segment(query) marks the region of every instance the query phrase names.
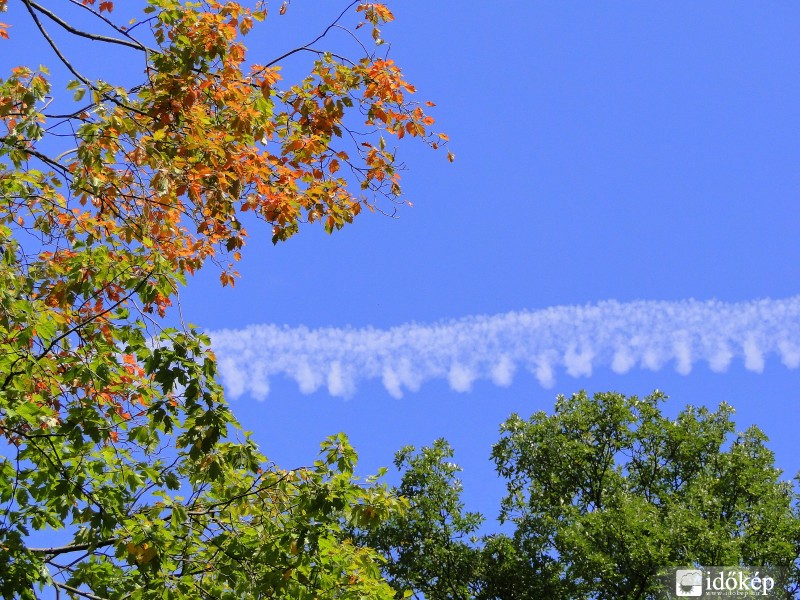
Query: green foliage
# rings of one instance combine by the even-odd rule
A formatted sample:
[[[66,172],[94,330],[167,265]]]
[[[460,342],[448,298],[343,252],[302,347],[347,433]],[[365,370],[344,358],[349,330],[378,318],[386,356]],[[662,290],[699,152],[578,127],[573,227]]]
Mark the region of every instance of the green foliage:
[[[632,598],[653,593],[656,572],[672,565],[764,565],[794,567],[800,538],[799,498],[790,483],[781,479],[772,454],[765,446],[766,436],[754,426],[735,436],[731,407],[723,404],[716,411],[688,406],[673,420],[662,415],[659,405],[665,398],[660,392],[642,399],[610,393],[589,397],[582,392],[569,398],[559,397],[554,416],[537,413],[527,422],[514,415],[501,428],[503,435],[492,454],[499,474],[508,480],[508,494],[502,503],[501,518],[515,523],[514,545],[537,565],[560,597]]]
[[[472,598],[469,582],[477,551],[469,541],[482,522],[482,517],[476,513],[464,513],[460,498],[461,484],[457,477],[460,468],[450,460],[453,456],[453,450],[445,440],[440,439],[418,452],[411,446],[405,447],[396,454],[395,467],[403,472],[402,483],[394,491],[409,503],[408,509],[391,517],[363,536],[364,543],[381,551],[387,559],[384,569],[387,579],[398,591],[400,597],[409,589],[429,600]]]
[[[387,574],[398,591],[407,586],[429,598],[533,599],[626,599],[655,597],[659,572],[666,567],[695,565],[718,566],[748,565],[781,567],[789,570],[791,594],[800,590],[800,496],[791,481],[782,480],[764,434],[755,426],[736,434],[730,406],[723,404],[715,411],[688,406],[674,420],[663,415],[660,406],[666,396],[657,392],[643,399],[605,392],[590,397],[583,393],[558,398],[553,415],[539,412],[526,421],[514,414],[501,426],[501,438],[491,452],[498,474],[506,481],[507,493],[501,503],[500,520],[514,532],[485,535],[469,544],[464,535],[474,533],[481,518],[474,514],[463,515],[450,447],[441,440],[411,460],[407,451],[398,456],[397,466],[405,471],[398,491],[411,499],[411,511],[393,518],[365,538],[388,557]],[[412,539],[426,542],[414,547]]]

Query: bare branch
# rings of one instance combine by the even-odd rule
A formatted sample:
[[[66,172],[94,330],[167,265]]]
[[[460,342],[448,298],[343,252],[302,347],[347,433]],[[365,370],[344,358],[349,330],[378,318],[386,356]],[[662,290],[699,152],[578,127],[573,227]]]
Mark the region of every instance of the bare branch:
[[[44,548],[28,548],[28,551],[37,554],[42,554],[52,556],[69,553],[89,550],[95,548],[100,548],[109,546],[118,541],[118,538],[112,538],[95,543],[73,544],[58,547]]]
[[[317,52],[313,48],[314,44],[315,44],[322,39],[333,29],[337,27],[339,22],[350,9],[360,1],[358,0],[353,0],[339,15],[326,29],[311,42],[302,46],[289,51],[266,64],[265,67],[270,67],[284,59],[296,53],[304,51],[308,51]]]
[[[77,0],[68,0],[73,4],[83,9],[88,11],[104,22],[113,29],[139,46],[143,50],[151,52],[155,51],[147,47],[136,38],[129,33],[132,28],[126,29],[115,24],[109,19],[94,9],[91,5],[80,2]]]
[[[53,581],[55,586],[73,594],[80,596],[89,600],[107,600],[107,599],[88,592],[85,592],[71,586]]]
[[[92,90],[99,92],[98,87],[87,78],[77,71],[73,65],[69,62],[42,24],[34,9],[32,0],[22,0],[40,32],[57,55],[59,59],[76,78]],[[138,109],[123,102],[107,93],[101,93],[103,98],[112,102],[119,106],[145,116],[149,116]]]
[[[116,44],[132,48],[141,51],[147,52],[147,48],[137,41],[136,43],[128,41],[83,31],[72,26],[68,23],[49,10],[43,7],[34,1],[30,0],[30,6],[37,11],[43,14],[72,34],[91,40]]]
[[[85,77],[78,72],[63,54],[45,29],[35,11],[30,0],[21,0],[27,9],[40,32],[56,54],[60,60],[74,76],[91,89],[95,89],[93,84]]]

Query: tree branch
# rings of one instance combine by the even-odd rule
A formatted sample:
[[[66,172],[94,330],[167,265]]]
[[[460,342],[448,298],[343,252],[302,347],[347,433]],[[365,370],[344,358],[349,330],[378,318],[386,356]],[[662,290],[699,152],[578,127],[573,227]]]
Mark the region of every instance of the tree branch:
[[[90,88],[95,89],[92,83],[86,78],[78,72],[63,54],[50,36],[42,24],[35,11],[30,0],[21,0],[27,9],[40,32],[56,54],[59,59],[75,77]]]
[[[90,549],[106,547],[111,545],[118,541],[118,538],[112,538],[93,544],[89,543],[79,544],[72,544],[58,547],[44,548],[28,548],[27,551],[37,554],[43,554],[51,556],[81,551],[91,550]]]
[[[107,599],[93,594],[88,592],[85,592],[73,587],[54,581],[55,588],[60,588],[73,594],[80,596],[89,600],[107,600]]]
[[[37,11],[43,14],[72,34],[91,40],[121,45],[127,47],[146,52],[148,50],[141,43],[128,41],[97,34],[86,32],[78,29],[72,26],[68,23],[49,10],[35,2],[30,0],[30,6]]]
[[[38,29],[55,53],[59,59],[72,74],[80,81],[90,89],[100,93],[98,87],[87,78],[77,71],[75,67],[69,62],[42,24],[34,9],[32,0],[22,0]],[[150,116],[136,108],[125,103],[107,93],[101,93],[103,98],[112,102],[119,106],[137,113],[143,116]]]
[[[343,17],[359,0],[353,0],[339,15],[326,29],[311,42],[302,46],[289,51],[266,64],[265,67],[270,67],[284,59],[296,53],[303,51],[310,51],[317,52],[313,49],[313,45],[315,44],[327,35],[333,28],[337,27],[339,22]]]
[[[153,49],[146,46],[136,38],[129,33],[132,28],[128,29],[118,26],[99,12],[94,9],[91,5],[75,0],[68,0],[73,4],[89,12],[104,22],[110,27],[128,39],[133,43],[139,46],[143,50],[149,52],[156,52]]]
[[[80,322],[54,338],[44,350],[33,358],[37,362],[45,356],[62,340],[81,329],[90,323],[102,317],[115,309],[136,294],[144,286],[155,271],[155,268],[149,271],[129,293],[102,311]]]

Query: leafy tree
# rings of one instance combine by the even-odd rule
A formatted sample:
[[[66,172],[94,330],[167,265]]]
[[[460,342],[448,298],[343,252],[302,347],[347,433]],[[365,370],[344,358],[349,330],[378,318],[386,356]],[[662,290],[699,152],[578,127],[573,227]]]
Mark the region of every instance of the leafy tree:
[[[451,461],[453,450],[445,440],[441,439],[416,453],[414,447],[408,446],[397,452],[394,463],[396,468],[403,471],[402,481],[394,493],[410,502],[409,509],[397,514],[363,535],[362,542],[382,552],[387,560],[384,571],[388,581],[401,593],[412,590],[428,600],[473,598],[473,570],[477,557],[476,550],[471,540],[483,521],[483,517],[477,513],[464,513],[460,495],[462,488],[456,474],[462,469]]]
[[[513,533],[488,534],[470,544],[463,536],[474,532],[480,517],[463,514],[450,448],[441,440],[410,461],[406,450],[398,456],[398,467],[404,468],[401,487],[412,503],[408,513],[392,517],[366,538],[388,556],[387,576],[399,592],[408,586],[430,598],[456,597],[489,599],[562,598],[634,599],[656,597],[659,572],[666,567],[691,565],[722,566],[745,565],[781,567],[789,571],[787,598],[800,591],[800,495],[790,481],[782,480],[764,434],[755,425],[736,435],[730,406],[723,404],[715,411],[688,406],[674,420],[663,415],[659,406],[666,397],[658,392],[643,399],[605,392],[589,397],[584,392],[559,398],[552,416],[540,411],[527,420],[513,414],[501,427],[501,438],[491,453],[499,475],[506,480],[507,494],[501,503],[500,522],[513,526]],[[459,568],[453,571],[449,550],[458,546]],[[421,547],[407,543],[421,535],[432,544]],[[451,596],[440,586],[441,580],[460,594]],[[438,570],[430,557],[443,556]],[[439,501],[440,513],[430,506]]]
[[[774,466],[774,454],[765,447],[766,437],[755,425],[736,435],[730,406],[723,404],[715,411],[689,406],[673,420],[663,415],[658,405],[666,398],[659,392],[641,399],[608,392],[590,398],[584,393],[558,399],[554,416],[537,413],[527,422],[514,415],[501,428],[503,435],[492,454],[499,474],[507,480],[508,494],[502,503],[501,518],[515,523],[514,546],[549,578],[562,597],[640,598],[652,595],[658,570],[670,565],[767,565],[793,568],[797,576],[800,541],[800,498],[790,482],[780,480],[781,471]]]
[[[371,550],[354,545],[346,531],[353,523],[366,528],[400,506],[384,489],[354,479],[355,454],[342,436],[326,441],[320,459],[310,467],[286,471],[268,462],[238,426],[224,400],[207,340],[192,328],[165,329],[163,319],[188,277],[210,260],[220,266],[222,285],[232,284],[245,237],[246,214],[267,222],[274,242],[290,238],[302,223],[321,223],[329,233],[351,222],[363,208],[389,211],[400,199],[398,163],[385,138],[417,137],[435,147],[446,138],[429,132],[433,120],[411,97],[414,91],[395,64],[375,47],[382,44],[379,28],[393,17],[383,4],[352,2],[337,20],[312,43],[259,63],[249,61],[242,39],[268,15],[264,1],[250,8],[235,2],[146,0],[142,19],[121,25],[110,0],[68,0],[50,9],[33,0],[17,0],[15,18],[29,18],[53,53],[58,77],[71,79],[66,97],[53,91],[48,70],[17,66],[0,83],[0,435],[0,593],[5,598],[35,598],[45,586],[71,598],[380,598],[389,594]],[[133,86],[88,77],[70,60],[69,49],[82,39],[130,53],[132,61],[117,71],[138,80]],[[294,54],[312,57],[307,76],[295,84],[281,83],[280,62]],[[345,31],[360,57],[322,51],[320,44],[337,31]],[[4,56],[14,56],[14,21],[0,26]],[[355,12],[368,27],[346,27],[343,21]]]

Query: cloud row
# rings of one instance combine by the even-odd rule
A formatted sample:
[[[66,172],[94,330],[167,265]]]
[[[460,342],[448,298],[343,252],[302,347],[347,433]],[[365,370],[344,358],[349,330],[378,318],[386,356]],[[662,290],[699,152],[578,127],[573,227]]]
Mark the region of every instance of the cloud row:
[[[399,398],[406,391],[417,391],[426,380],[445,378],[453,390],[467,393],[477,379],[488,379],[500,386],[509,386],[520,369],[531,372],[543,387],[551,387],[559,370],[575,377],[590,376],[595,368],[608,367],[620,374],[637,367],[656,371],[671,364],[679,374],[688,374],[697,362],[706,362],[711,370],[723,373],[734,360],[741,360],[747,370],[761,373],[768,357],[776,354],[788,369],[800,367],[800,296],[787,299],[728,303],[713,301],[641,301],[624,303],[612,301],[583,306],[563,306],[489,316],[475,316],[429,324],[410,323],[388,329],[364,328],[319,328],[255,325],[242,329],[211,331],[212,346],[218,358],[222,379],[229,395],[235,398],[247,393],[261,400],[269,394],[269,380],[277,375],[294,379],[303,393],[310,393],[324,386],[330,395],[347,397],[354,392],[360,380],[379,378],[390,395]]]

